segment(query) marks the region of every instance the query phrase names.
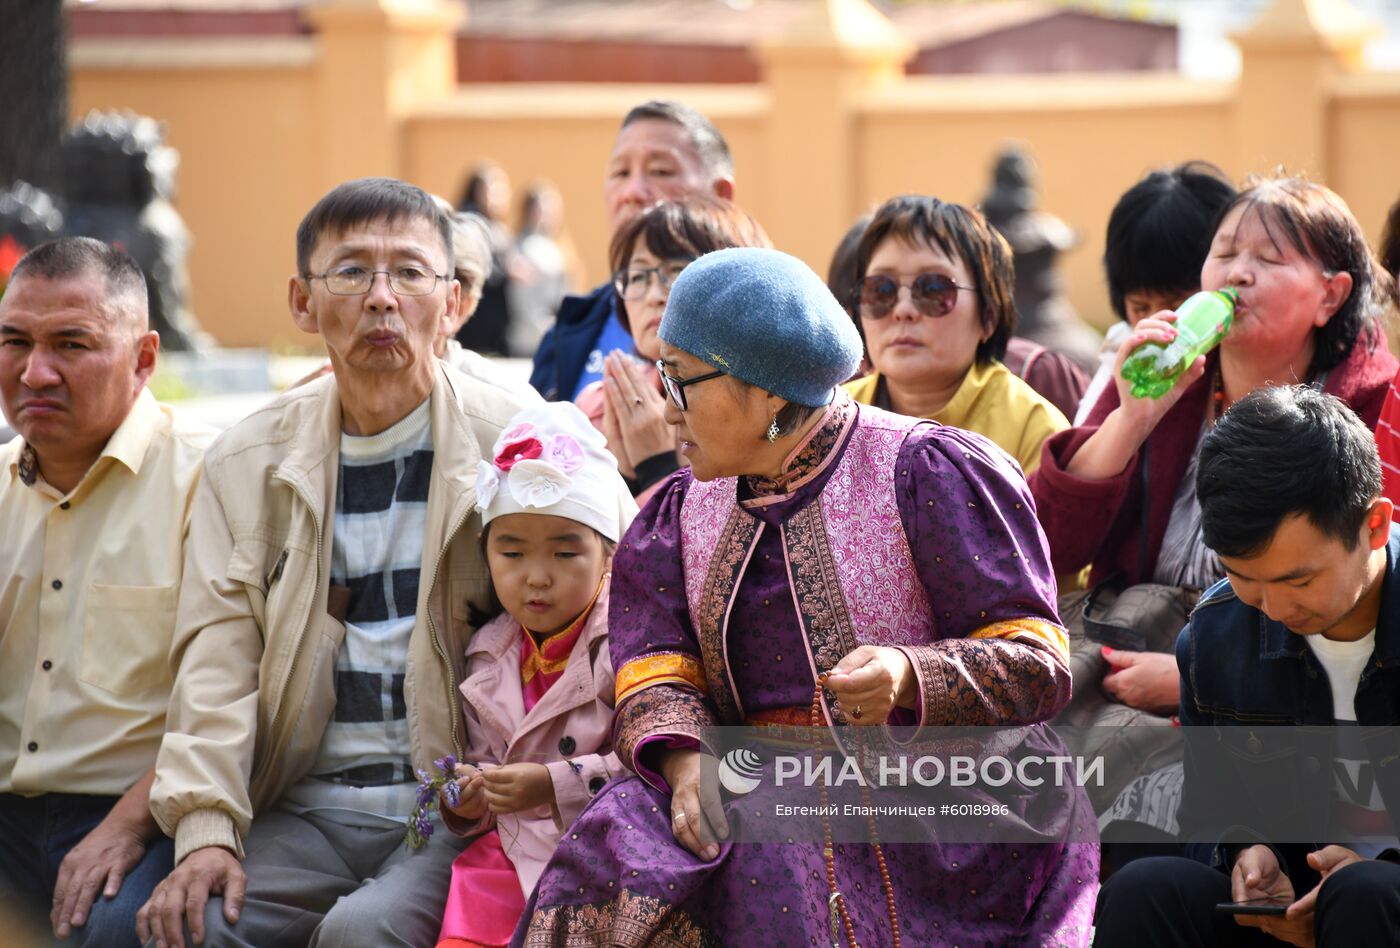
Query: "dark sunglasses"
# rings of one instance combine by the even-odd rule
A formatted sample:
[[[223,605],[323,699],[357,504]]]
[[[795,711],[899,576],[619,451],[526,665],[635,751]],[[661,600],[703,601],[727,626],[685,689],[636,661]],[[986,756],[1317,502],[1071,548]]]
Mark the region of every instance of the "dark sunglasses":
[[[975,288],[959,285],[946,275],[934,273],[920,273],[908,285],[889,275],[877,274],[868,275],[856,284],[856,295],[862,317],[881,320],[897,306],[901,286],[909,285],[911,301],[921,316],[937,318],[948,315],[956,304],[958,291],[975,292]]]
[[[725,375],[723,371],[715,371],[706,374],[685,379],[677,379],[667,373],[666,366],[662,360],[657,360],[656,364],[664,389],[671,400],[682,413],[687,410],[688,406],[684,390],[686,386],[713,379]]]

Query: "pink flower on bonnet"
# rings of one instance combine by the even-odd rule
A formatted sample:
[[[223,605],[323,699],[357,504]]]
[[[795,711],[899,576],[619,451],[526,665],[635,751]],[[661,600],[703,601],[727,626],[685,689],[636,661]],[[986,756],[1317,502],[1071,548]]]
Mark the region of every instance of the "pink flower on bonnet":
[[[535,405],[517,413],[493,447],[491,460],[481,460],[476,481],[476,506],[482,512],[483,525],[504,514],[529,513],[559,516],[590,526],[607,539],[617,543],[637,510],[606,441],[577,407],[566,401]]]

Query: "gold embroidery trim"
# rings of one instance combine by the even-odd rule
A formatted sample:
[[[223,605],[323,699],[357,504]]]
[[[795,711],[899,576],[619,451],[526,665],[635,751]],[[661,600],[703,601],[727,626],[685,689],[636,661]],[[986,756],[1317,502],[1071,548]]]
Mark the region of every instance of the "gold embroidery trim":
[[[697,657],[681,653],[665,653],[643,656],[632,660],[623,665],[616,674],[616,703],[620,704],[629,697],[641,690],[658,684],[669,683],[685,684],[695,688],[703,694],[707,692],[707,678],[702,664]]]
[[[527,657],[522,667],[522,683],[527,683],[532,680],[537,673],[550,674],[561,672],[567,665],[570,656],[566,655],[553,661],[541,658],[540,651],[536,651]]]
[[[1069,647],[1067,634],[1060,626],[1040,619],[1027,617],[1018,619],[997,622],[980,628],[971,633],[970,639],[986,639],[990,638],[1011,639],[1027,637],[1035,639],[1045,644],[1067,663],[1069,659]]]

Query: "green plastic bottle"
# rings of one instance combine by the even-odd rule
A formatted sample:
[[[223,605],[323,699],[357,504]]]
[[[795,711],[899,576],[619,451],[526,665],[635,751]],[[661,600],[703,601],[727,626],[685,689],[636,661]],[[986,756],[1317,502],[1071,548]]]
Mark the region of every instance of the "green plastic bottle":
[[[1135,397],[1159,398],[1170,390],[1178,379],[1199,357],[1214,348],[1228,333],[1233,323],[1237,291],[1228,288],[1217,291],[1202,291],[1190,297],[1176,310],[1177,318],[1175,325],[1179,335],[1166,345],[1155,342],[1144,343],[1129,355],[1122,368],[1122,377],[1131,384],[1131,394]]]

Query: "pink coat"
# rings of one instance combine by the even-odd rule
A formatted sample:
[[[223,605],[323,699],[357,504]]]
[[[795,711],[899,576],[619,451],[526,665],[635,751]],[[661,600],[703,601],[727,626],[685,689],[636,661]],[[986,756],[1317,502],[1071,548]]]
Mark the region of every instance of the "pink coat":
[[[515,868],[527,898],[565,830],[608,780],[626,772],[612,750],[611,733],[614,711],[614,676],[607,643],[608,592],[605,585],[560,677],[527,715],[524,709],[520,673],[521,628],[508,613],[478,629],[467,646],[465,678],[460,686],[465,711],[468,763],[491,766],[535,761],[544,764],[552,776],[556,805],[468,822],[444,812],[446,825],[461,836],[498,828],[503,849]]]

